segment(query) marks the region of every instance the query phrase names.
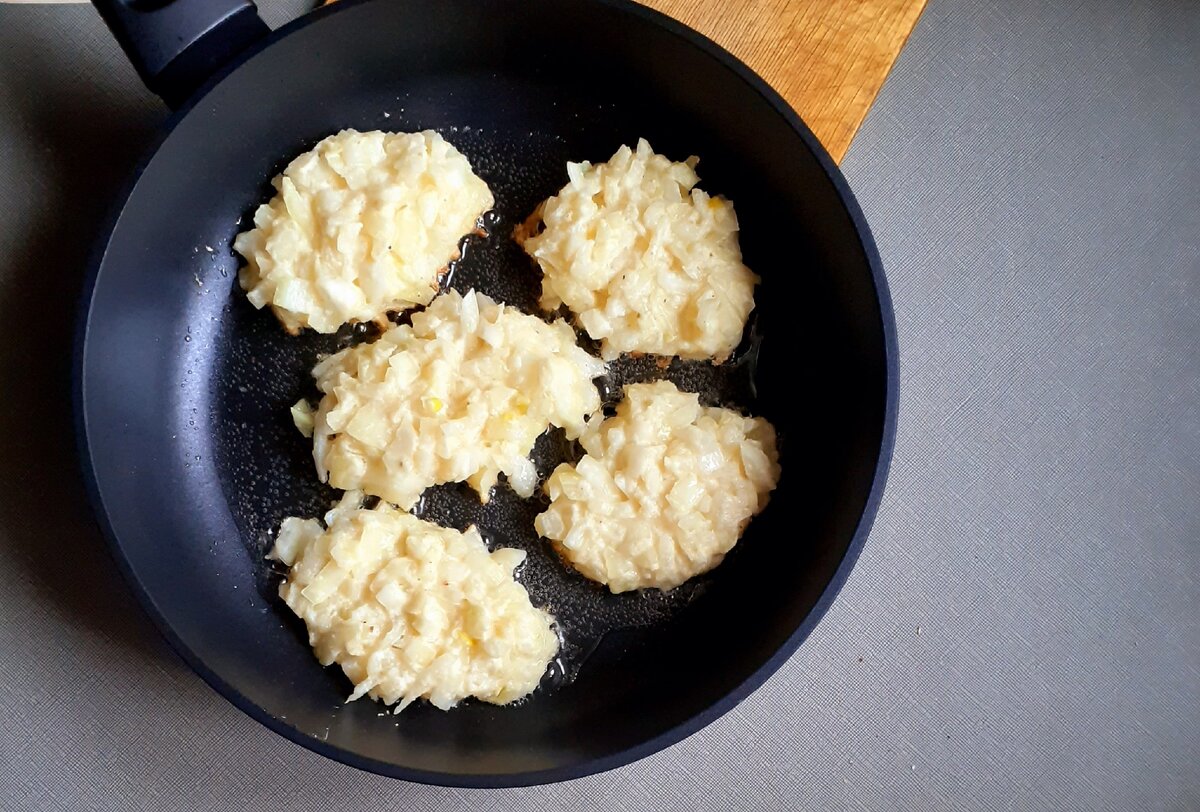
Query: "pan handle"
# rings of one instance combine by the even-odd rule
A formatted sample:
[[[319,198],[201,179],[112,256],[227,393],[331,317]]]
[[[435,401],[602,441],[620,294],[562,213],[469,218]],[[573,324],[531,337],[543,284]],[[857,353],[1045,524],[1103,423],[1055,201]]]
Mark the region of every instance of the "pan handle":
[[[91,0],[149,89],[158,95],[173,109],[178,107],[209,78],[239,53],[268,34],[270,30],[258,15],[255,4],[250,0]]]

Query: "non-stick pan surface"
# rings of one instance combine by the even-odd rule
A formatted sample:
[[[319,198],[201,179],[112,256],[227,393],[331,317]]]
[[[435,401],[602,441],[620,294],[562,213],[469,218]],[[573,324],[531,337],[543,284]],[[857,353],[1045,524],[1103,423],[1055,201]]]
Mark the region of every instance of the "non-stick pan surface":
[[[867,226],[838,171],[786,104],[732,57],[677,23],[629,3],[589,1],[375,0],[313,14],[277,33],[172,118],[160,145],[143,167],[102,246],[84,306],[76,379],[83,460],[99,517],[136,592],[173,645],[207,681],[249,714],[296,742],[358,767],[412,780],[471,786],[513,785],[566,779],[617,766],[677,741],[733,707],[782,663],[814,626],[843,582],[865,538],[882,489],[895,419],[896,360],[890,303]],[[485,507],[464,487],[437,487],[423,500],[423,516],[460,527],[476,522],[490,542],[529,550],[522,578],[534,600],[560,616],[564,655],[532,698],[509,708],[469,702],[448,713],[418,703],[394,718],[370,700],[344,704],[349,685],[339,671],[317,665],[300,624],[274,595],[279,576],[262,559],[283,516],[321,514],[336,495],[315,481],[308,445],[289,423],[288,406],[312,390],[308,372],[318,355],[369,337],[360,327],[332,336],[287,336],[268,312],[254,311],[237,288],[232,239],[270,192],[268,178],[322,137],[345,127],[407,131],[436,127],[465,153],[497,197],[488,237],[471,239],[450,281],[535,312],[539,272],[510,240],[512,227],[565,182],[566,160],[602,160],[641,137],[672,158],[700,155],[701,187],[736,202],[746,263],[762,277],[752,331],[726,366],[623,361],[605,386],[612,395],[624,381],[666,376],[703,397],[768,417],[779,429],[784,476],[771,502],[721,568],[675,592],[614,595],[565,568],[531,528],[544,501],[518,499],[502,484]],[[542,472],[573,450],[552,434],[536,450]],[[780,706],[780,724],[804,724]],[[189,724],[164,710],[163,725]]]

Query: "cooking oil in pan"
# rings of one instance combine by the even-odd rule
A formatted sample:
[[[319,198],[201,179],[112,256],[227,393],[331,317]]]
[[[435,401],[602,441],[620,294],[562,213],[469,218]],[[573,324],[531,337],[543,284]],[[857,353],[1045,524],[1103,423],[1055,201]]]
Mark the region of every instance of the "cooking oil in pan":
[[[220,356],[228,360],[216,380],[214,419],[226,436],[218,443],[216,463],[249,553],[256,561],[260,594],[278,606],[282,622],[297,626],[296,634],[303,639],[303,627],[277,599],[280,570],[265,558],[280,522],[288,515],[321,516],[339,495],[314,477],[310,443],[291,427],[288,409],[298,398],[318,399],[309,370],[321,355],[377,338],[381,328],[374,324],[347,325],[334,336],[285,336],[268,312],[254,311],[234,289],[222,332],[230,347]],[[535,603],[553,613],[562,645],[538,691],[569,686],[608,634],[664,623],[688,608],[720,570],[701,576],[667,592],[651,589],[615,595],[571,569],[533,529],[534,519],[549,503],[539,487],[533,499],[519,498],[502,478],[485,504],[465,483],[429,488],[413,511],[419,517],[459,529],[475,524],[491,547],[517,547],[528,555],[517,576]],[[447,134],[493,190],[497,205],[480,220],[478,232],[463,239],[460,257],[450,264],[441,284],[464,292],[473,288],[507,304],[540,316],[541,273],[535,264],[511,238],[514,229],[543,200],[563,186],[567,159],[575,159],[561,138],[535,133],[502,136],[476,129],[462,128]],[[622,356],[609,364],[606,376],[596,380],[607,414],[618,404],[624,385],[665,378],[709,404],[748,409],[754,398],[754,374],[760,341],[752,319],[746,338],[733,358],[721,365],[648,356]],[[583,451],[555,428],[537,440],[532,456],[542,482],[560,463],[577,461]],[[581,334],[580,344],[595,353],[599,346]],[[411,313],[392,316],[396,324],[409,320]]]

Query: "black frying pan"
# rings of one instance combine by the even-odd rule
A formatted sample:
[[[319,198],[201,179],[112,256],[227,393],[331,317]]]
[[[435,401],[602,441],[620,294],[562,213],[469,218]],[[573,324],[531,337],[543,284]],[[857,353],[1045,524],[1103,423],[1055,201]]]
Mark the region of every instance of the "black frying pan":
[[[171,643],[210,684],[254,718],[304,746],[358,767],[412,780],[471,787],[559,781],[618,766],[676,742],[726,712],[765,680],[796,648],[826,610],[858,555],[879,502],[895,426],[897,370],[894,326],[884,278],[864,219],[838,170],[792,110],[742,63],[696,33],[654,12],[619,0],[348,0],[269,34],[245,0],[97,0],[102,11],[152,89],[179,108],[140,170],[100,244],[84,298],[75,371],[80,448],[96,512],[136,593]],[[713,401],[735,404],[772,420],[780,432],[784,475],[770,505],[721,567],[675,592],[613,596],[564,567],[531,529],[543,502],[519,500],[502,484],[486,507],[461,487],[438,487],[426,498],[426,516],[458,527],[477,522],[491,541],[531,551],[522,577],[536,603],[549,604],[565,629],[564,659],[533,697],[513,708],[469,702],[447,714],[419,703],[393,718],[369,700],[343,704],[349,685],[336,669],[320,669],[306,643],[302,626],[274,596],[278,577],[262,560],[282,517],[320,514],[335,494],[315,481],[307,444],[290,424],[287,407],[310,390],[308,371],[317,356],[367,336],[351,327],[332,337],[287,337],[268,312],[253,310],[236,287],[231,240],[287,161],[326,135],[343,128],[441,131],[467,155],[498,200],[490,238],[471,241],[451,280],[533,311],[539,272],[510,241],[511,228],[564,183],[566,160],[601,160],[641,136],[676,160],[698,153],[703,188],[736,201],[746,262],[762,277],[752,328],[734,360],[721,367],[676,363],[664,371],[646,360],[619,363],[610,384],[665,375]],[[572,451],[552,434],[540,441],[535,455],[542,471]],[[801,723],[781,706],[780,724]]]

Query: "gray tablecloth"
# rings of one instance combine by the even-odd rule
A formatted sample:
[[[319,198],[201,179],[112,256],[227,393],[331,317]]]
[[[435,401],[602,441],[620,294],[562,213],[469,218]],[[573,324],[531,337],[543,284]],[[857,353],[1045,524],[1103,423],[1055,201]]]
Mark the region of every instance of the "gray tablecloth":
[[[257,726],[205,686],[164,646],[125,589],[89,517],[74,466],[67,386],[71,310],[87,248],[106,204],[163,117],[89,7],[0,6],[0,634],[0,809],[508,810],[575,809],[1199,809],[1200,795],[1200,160],[1200,7],[1195,2],[932,0],[843,166],[875,230],[894,294],[902,355],[901,418],[891,479],[874,531],[844,591],[810,640],[762,689],[720,721],[673,748],[615,772],[555,786],[494,793],[427,788],[371,776],[323,759]],[[263,2],[275,24],[295,14],[301,2]]]

